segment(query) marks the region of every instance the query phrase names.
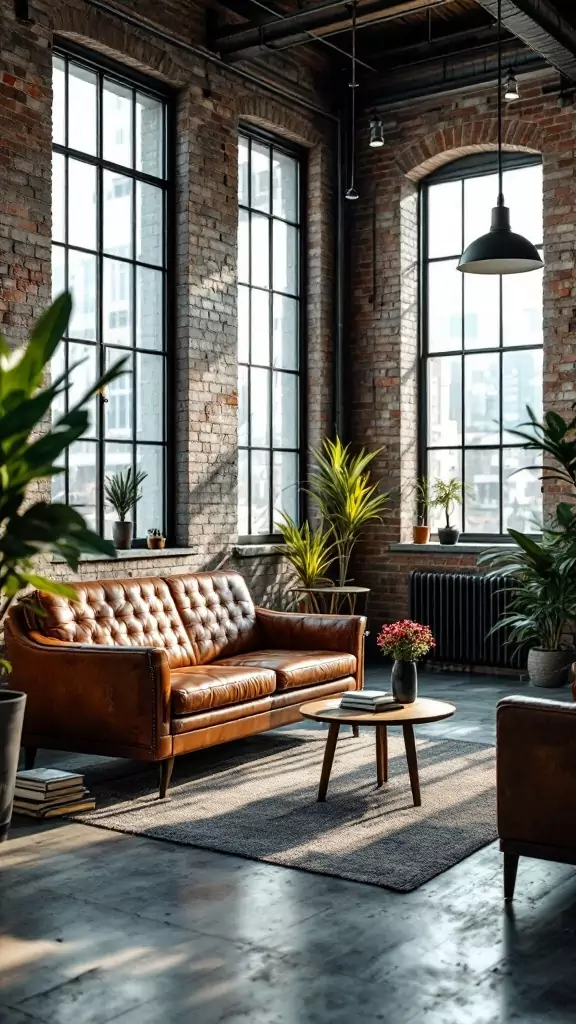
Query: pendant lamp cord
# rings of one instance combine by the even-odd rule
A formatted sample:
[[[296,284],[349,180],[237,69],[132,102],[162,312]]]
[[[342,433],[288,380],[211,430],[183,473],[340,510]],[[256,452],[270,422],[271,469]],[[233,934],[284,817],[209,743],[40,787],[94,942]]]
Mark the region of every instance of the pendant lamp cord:
[[[498,0],[498,23],[497,46],[498,82],[497,117],[498,125],[498,137],[497,141],[498,149],[498,206],[504,206],[503,183],[502,148],[502,56],[501,33],[502,9],[502,0]]]
[[[355,179],[355,117],[356,103],[355,98],[357,85],[356,78],[356,12],[357,0],[352,0],[352,60],[351,64],[352,70],[352,79],[350,85],[352,90],[351,105],[351,177],[350,186],[353,190]]]

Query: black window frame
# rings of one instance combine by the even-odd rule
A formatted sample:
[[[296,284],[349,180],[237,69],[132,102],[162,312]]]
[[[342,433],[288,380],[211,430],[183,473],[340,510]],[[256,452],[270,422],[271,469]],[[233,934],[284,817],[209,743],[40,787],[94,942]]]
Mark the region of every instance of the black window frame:
[[[463,180],[497,173],[497,154],[493,151],[458,158],[427,176],[420,182],[418,212],[418,308],[418,371],[417,376],[418,398],[418,475],[420,479],[428,477],[428,452],[435,449],[440,450],[449,449],[460,450],[462,483],[466,483],[465,460],[466,449],[499,451],[499,532],[489,533],[465,532],[466,494],[462,510],[462,541],[473,543],[503,543],[509,539],[503,519],[503,489],[504,477],[502,451],[514,447],[522,447],[521,443],[504,442],[502,381],[503,353],[510,351],[543,351],[543,345],[503,346],[502,276],[500,277],[499,324],[499,344],[488,349],[466,348],[464,342],[464,329],[462,333],[462,348],[448,351],[428,352],[429,309],[428,304],[428,267],[433,263],[459,259],[461,253],[430,258],[428,254],[428,236],[429,218],[428,199],[430,186],[446,182]],[[499,354],[499,442],[483,445],[471,445],[465,443],[465,389],[464,356],[470,354]],[[428,358],[455,355],[462,359],[462,435],[459,445],[428,445]],[[503,152],[503,170],[542,165],[542,156],[538,154]],[[462,322],[464,327],[466,305],[462,301]],[[536,244],[539,251],[543,251],[543,241]],[[539,536],[535,530],[531,535]]]
[[[170,399],[174,392],[174,357],[172,346],[175,328],[175,176],[176,164],[175,139],[176,94],[173,89],[159,80],[68,40],[55,39],[52,57],[84,68],[97,76],[97,142],[95,155],[72,149],[68,144],[68,75],[66,75],[65,108],[65,144],[52,142],[52,152],[84,162],[96,168],[98,194],[95,250],[69,244],[67,203],[68,191],[68,173],[65,182],[65,242],[51,241],[52,248],[94,253],[96,258],[96,341],[66,337],[65,350],[66,368],[70,364],[68,341],[94,346],[96,353],[96,372],[104,372],[107,348],[113,348],[116,357],[133,354],[132,394],[137,390],[137,353],[144,353],[164,357],[163,420],[163,441],[148,441],[137,438],[137,402],[132,398],[132,438],[121,443],[131,447],[133,469],[138,465],[137,449],[144,446],[161,447],[163,452],[162,524],[138,523],[138,507],[134,510],[136,527],[132,548],[146,548],[146,529],[155,526],[161,526],[169,544],[175,541],[175,424]],[[115,172],[132,180],[132,257],[112,256],[125,262],[131,271],[131,290],[133,317],[130,346],[124,349],[103,343],[103,261],[106,254],[103,247],[103,175],[105,171]],[[132,138],[134,142],[136,93],[147,95],[163,105],[163,176],[158,177],[136,169],[135,153],[132,168],[104,159],[102,151],[103,125],[102,93],[104,77],[132,91]],[[161,269],[163,277],[162,349],[147,349],[137,345],[137,322],[135,301],[136,281],[135,268],[139,266]],[[153,185],[163,191],[163,263],[161,268],[137,259],[136,240],[136,182]],[[106,441],[114,443],[114,438],[106,438],[105,427],[106,395],[100,395],[96,409],[96,430],[85,437],[96,442],[96,478],[97,484],[96,531],[104,536],[106,503],[104,491]],[[69,500],[68,452],[66,452],[64,483],[65,501]],[[67,270],[64,284],[68,286]]]
[[[238,218],[241,210],[261,214],[269,219],[269,285],[267,289],[238,280],[236,285],[268,292],[270,304],[270,343],[272,347],[272,303],[274,294],[289,294],[275,292],[273,286],[273,250],[272,239],[273,221],[278,220],[296,227],[299,233],[298,258],[298,296],[292,296],[298,300],[298,369],[294,371],[282,369],[282,372],[291,373],[298,379],[298,447],[294,449],[274,447],[272,433],[273,429],[272,398],[270,394],[270,448],[250,445],[250,367],[261,365],[237,361],[237,367],[246,366],[248,370],[248,444],[238,444],[237,451],[248,451],[248,523],[251,527],[251,469],[250,452],[256,450],[270,451],[269,517],[270,533],[238,534],[239,543],[250,545],[276,543],[281,540],[281,534],[273,531],[273,498],[274,488],[273,465],[274,453],[278,451],[294,451],[297,455],[298,480],[297,485],[297,517],[299,524],[304,520],[306,512],[306,500],[302,487],[305,469],[305,454],[307,446],[307,339],[306,335],[307,319],[307,198],[308,154],[305,148],[273,133],[257,127],[250,123],[240,122],[238,130],[238,139],[243,138],[248,141],[251,153],[252,141],[263,144],[296,160],[299,168],[298,183],[298,222],[287,221],[274,215],[271,208],[269,213],[251,208],[251,162],[248,171],[249,193],[247,206],[238,201]],[[273,385],[273,363],[271,355],[270,368],[270,391]],[[248,259],[251,267],[251,231],[249,231],[249,248]],[[270,194],[272,197],[272,159],[270,165]]]

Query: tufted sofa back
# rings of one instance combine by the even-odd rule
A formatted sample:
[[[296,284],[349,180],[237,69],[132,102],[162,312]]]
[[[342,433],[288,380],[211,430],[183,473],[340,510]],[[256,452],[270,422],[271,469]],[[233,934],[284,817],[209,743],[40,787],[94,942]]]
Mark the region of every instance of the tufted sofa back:
[[[216,571],[179,575],[165,578],[192,647],[196,664],[206,664],[220,657],[226,657],[256,649],[258,645],[258,630],[254,605],[243,577],[237,572]]]
[[[54,595],[35,593],[34,598],[42,613],[26,611],[29,625],[44,635],[61,641],[85,644],[128,646],[142,646],[165,649],[171,668],[180,668],[195,663],[193,648],[176,608],[171,592],[162,578],[136,579],[86,582],[71,584],[77,595],[76,601]]]
[[[207,663],[217,658],[256,649],[258,637],[255,609],[243,577],[235,572],[206,572],[169,577],[85,582],[71,584],[77,595],[75,600],[36,592],[33,603],[39,606],[41,614],[27,606],[27,619],[30,627],[46,636],[65,642],[114,646],[142,646],[165,649],[171,669]]]

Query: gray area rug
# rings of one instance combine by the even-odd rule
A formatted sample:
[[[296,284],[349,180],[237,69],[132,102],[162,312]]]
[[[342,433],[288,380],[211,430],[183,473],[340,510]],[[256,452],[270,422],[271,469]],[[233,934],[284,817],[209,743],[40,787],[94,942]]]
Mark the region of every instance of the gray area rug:
[[[376,885],[404,892],[411,891],[496,839],[494,748],[468,742],[442,739],[416,739],[423,806],[413,808],[402,735],[389,729],[390,781],[380,790],[376,789],[375,740],[373,729],[362,730],[359,739],[342,733],[337,746],[326,804],[316,802],[326,734],[323,730],[298,729],[267,734],[177,759],[168,801],[157,800],[157,770],[148,770],[93,789],[97,798],[97,810],[77,817],[87,823],[112,830],[211,849],[271,863]]]

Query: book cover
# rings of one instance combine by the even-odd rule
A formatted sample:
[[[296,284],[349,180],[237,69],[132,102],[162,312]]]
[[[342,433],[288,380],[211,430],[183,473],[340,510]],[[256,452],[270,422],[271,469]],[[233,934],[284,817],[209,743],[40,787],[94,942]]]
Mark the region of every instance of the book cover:
[[[69,787],[72,782],[83,783],[83,776],[82,774],[53,769],[43,768],[45,769],[34,769],[19,771],[16,777],[16,783],[19,787],[30,788],[38,790]]]
[[[21,815],[37,818],[51,818],[93,809],[95,808],[95,798],[88,798],[84,800],[77,801],[62,805],[44,807],[43,805],[36,807],[21,807],[14,803],[14,812]]]
[[[79,785],[62,790],[42,791],[17,787],[15,788],[14,799],[20,803],[35,805],[43,804],[44,805],[67,802],[84,797],[87,792],[82,785]]]

